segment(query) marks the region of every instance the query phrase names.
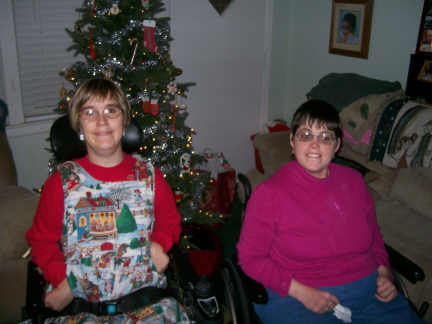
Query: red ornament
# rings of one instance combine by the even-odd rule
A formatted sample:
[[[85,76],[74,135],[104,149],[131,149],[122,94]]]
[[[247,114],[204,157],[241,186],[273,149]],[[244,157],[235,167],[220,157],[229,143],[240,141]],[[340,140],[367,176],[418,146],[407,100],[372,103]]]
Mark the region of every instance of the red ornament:
[[[151,113],[153,116],[157,116],[159,112],[159,110],[158,99],[152,99],[150,105],[151,109]]]
[[[151,113],[151,105],[150,100],[146,98],[145,100],[144,98],[142,105],[144,114],[145,113]]]
[[[154,53],[157,53],[158,49],[155,40],[154,35],[156,24],[155,20],[144,20],[144,26],[143,30],[144,34],[143,36],[144,40],[144,46],[149,50]]]
[[[183,195],[181,191],[175,191],[174,194],[175,200],[177,204],[180,203],[183,197]]]
[[[92,0],[92,4],[91,11],[94,16],[96,12],[95,10],[96,4],[96,0]]]

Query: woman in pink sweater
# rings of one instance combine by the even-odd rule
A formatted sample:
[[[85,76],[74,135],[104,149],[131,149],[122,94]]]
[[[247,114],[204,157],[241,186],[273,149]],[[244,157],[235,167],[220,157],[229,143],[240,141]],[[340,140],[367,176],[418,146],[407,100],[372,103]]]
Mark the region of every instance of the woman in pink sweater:
[[[238,245],[239,263],[245,273],[265,286],[269,295],[269,302],[265,305],[255,305],[255,310],[264,323],[339,323],[343,321],[355,323],[423,323],[410,308],[406,300],[398,294],[393,282],[387,255],[377,223],[372,199],[360,173],[350,168],[330,163],[341,145],[342,132],[337,111],[334,107],[321,100],[310,100],[299,107],[293,118],[290,141],[296,160],[286,164],[272,177],[255,189],[249,201]]]

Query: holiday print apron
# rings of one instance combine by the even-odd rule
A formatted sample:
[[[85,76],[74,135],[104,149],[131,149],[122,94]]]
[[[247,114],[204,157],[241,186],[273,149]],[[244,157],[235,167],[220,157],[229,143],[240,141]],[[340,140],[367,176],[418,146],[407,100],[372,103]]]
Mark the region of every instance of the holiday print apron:
[[[158,274],[150,256],[150,241],[154,220],[153,208],[154,194],[154,169],[150,163],[138,161],[135,167],[135,180],[119,182],[103,182],[92,177],[76,162],[66,162],[59,168],[62,179],[65,205],[65,212],[61,245],[66,260],[66,278],[73,295],[92,302],[99,302],[115,300],[147,286],[166,288],[166,278],[164,274]],[[164,298],[158,302],[130,313],[111,316],[98,316],[88,313],[45,320],[45,323],[179,323],[189,323],[187,316],[178,303],[172,298]]]

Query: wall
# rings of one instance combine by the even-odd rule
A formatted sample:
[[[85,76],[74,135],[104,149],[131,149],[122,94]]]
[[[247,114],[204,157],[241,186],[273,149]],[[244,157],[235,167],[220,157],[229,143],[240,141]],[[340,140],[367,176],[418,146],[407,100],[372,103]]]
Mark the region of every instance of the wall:
[[[245,171],[251,167],[253,162],[252,147],[248,136],[259,129],[259,120],[261,101],[264,92],[263,83],[265,69],[266,15],[266,1],[258,0],[234,0],[221,17],[207,1],[183,0],[181,1],[171,1],[173,47],[172,52],[174,62],[184,70],[183,80],[197,82],[196,86],[192,87],[187,101],[190,114],[187,121],[188,125],[196,129],[197,133],[193,140],[194,147],[199,151],[207,147],[217,151],[223,151],[229,162],[237,169]]]
[[[174,39],[172,46],[172,54],[174,63],[183,70],[184,74],[180,80],[196,82],[198,86],[192,87],[187,102],[189,114],[187,121],[188,126],[195,128],[197,132],[193,144],[197,152],[201,152],[204,148],[208,147],[216,151],[223,151],[228,160],[237,170],[246,171],[253,165],[253,155],[249,135],[257,131],[259,127],[259,117],[263,109],[262,97],[265,93],[264,76],[266,60],[265,43],[270,40],[266,35],[267,10],[268,2],[260,0],[235,0],[221,17],[208,1],[184,0],[180,1],[166,0],[168,10],[165,14],[171,16],[171,32]],[[8,134],[18,172],[18,182],[28,188],[37,188],[41,186],[48,174],[47,164],[51,154],[45,150],[50,147],[46,140],[49,135],[50,122],[45,122],[43,126],[21,125],[8,128]]]
[[[9,143],[11,147],[13,156],[17,169],[18,183],[26,188],[33,189],[40,188],[48,176],[48,162],[52,155],[47,151],[50,147],[50,143],[46,141],[49,136],[49,131],[42,130],[23,135],[13,136],[8,135]]]
[[[328,52],[332,0],[274,0],[273,42],[272,47],[273,57],[278,55],[285,57],[286,61],[272,60],[270,97],[269,102],[269,116],[283,116],[289,120],[296,108],[306,99],[305,94],[325,75],[331,72],[352,72],[383,80],[398,81],[405,87],[409,64],[410,54],[414,54],[423,4],[423,0],[374,0],[369,56],[368,60],[330,54]],[[287,23],[276,22],[277,18],[286,16]],[[285,32],[284,37],[275,38],[275,35]],[[278,71],[276,65],[280,65],[284,72]],[[279,43],[288,41],[288,45]],[[277,101],[274,97],[280,97]]]

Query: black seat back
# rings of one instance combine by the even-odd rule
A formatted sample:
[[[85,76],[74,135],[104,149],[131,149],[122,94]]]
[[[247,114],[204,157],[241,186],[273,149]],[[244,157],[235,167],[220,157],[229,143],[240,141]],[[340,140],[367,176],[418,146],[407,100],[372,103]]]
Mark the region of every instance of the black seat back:
[[[51,147],[57,163],[60,163],[65,161],[77,159],[86,155],[86,146],[84,141],[80,141],[77,133],[70,126],[68,115],[63,115],[54,122],[50,130],[50,139]],[[143,139],[143,133],[141,127],[135,120],[131,120],[130,124],[126,130],[122,140],[122,148],[126,153],[130,154],[138,151]]]

